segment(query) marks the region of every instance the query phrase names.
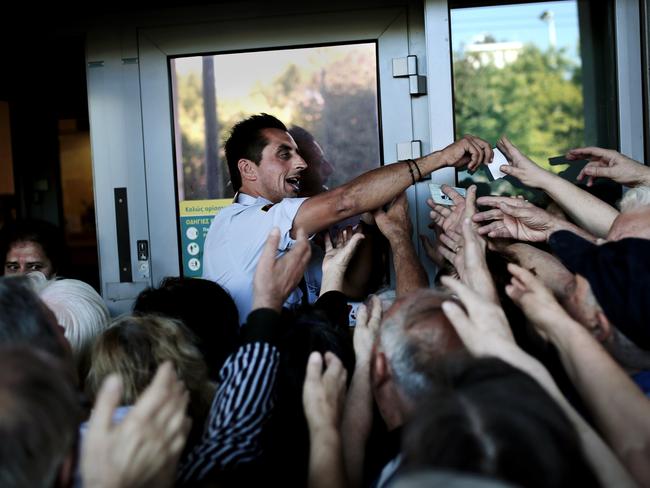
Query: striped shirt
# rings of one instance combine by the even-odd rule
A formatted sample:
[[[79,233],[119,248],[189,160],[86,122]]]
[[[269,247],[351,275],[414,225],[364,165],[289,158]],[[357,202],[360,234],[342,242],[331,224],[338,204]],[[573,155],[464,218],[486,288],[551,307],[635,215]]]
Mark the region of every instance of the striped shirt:
[[[218,388],[213,401],[202,438],[178,466],[177,479],[183,485],[203,480],[211,473],[231,469],[259,458],[261,452],[262,428],[270,416],[274,401],[274,394],[279,358],[279,353],[276,347],[268,342],[262,342],[258,340],[243,345],[227,359],[220,371]]]

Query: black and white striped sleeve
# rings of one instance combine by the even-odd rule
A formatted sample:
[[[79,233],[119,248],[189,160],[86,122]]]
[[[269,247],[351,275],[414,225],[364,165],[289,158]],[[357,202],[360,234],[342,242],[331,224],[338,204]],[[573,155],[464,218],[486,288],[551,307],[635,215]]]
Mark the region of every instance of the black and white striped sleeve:
[[[249,322],[252,326],[244,336],[246,343],[227,359],[220,372],[220,382],[212,404],[201,441],[195,446],[179,465],[177,479],[182,485],[203,480],[212,472],[231,469],[257,459],[261,453],[261,439],[262,429],[269,417],[273,408],[277,369],[279,362],[279,352],[268,338],[269,322],[277,322],[279,317],[271,316],[269,310],[263,310],[267,315],[263,317],[264,333],[255,330],[255,320],[251,321],[254,311],[249,318]]]

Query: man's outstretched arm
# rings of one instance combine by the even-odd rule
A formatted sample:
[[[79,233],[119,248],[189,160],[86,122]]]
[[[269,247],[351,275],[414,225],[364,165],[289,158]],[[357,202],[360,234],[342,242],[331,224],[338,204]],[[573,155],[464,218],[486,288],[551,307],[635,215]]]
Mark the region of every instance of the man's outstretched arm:
[[[425,176],[440,168],[448,166],[459,167],[467,165],[471,171],[483,163],[491,161],[493,156],[492,149],[488,143],[479,138],[468,135],[446,147],[442,150],[414,160],[416,167],[412,163],[406,162],[395,163],[366,172],[343,186],[307,199],[301,206],[294,220],[291,236],[294,239],[298,229],[302,229],[309,235],[327,228],[333,224],[352,216],[376,209],[390,202],[421,176]]]

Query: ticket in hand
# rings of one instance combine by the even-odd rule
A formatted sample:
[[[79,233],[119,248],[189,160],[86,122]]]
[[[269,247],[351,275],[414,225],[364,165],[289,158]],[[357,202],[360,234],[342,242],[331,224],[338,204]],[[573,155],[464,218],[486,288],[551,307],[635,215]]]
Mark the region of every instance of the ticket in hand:
[[[432,199],[435,203],[443,205],[454,205],[453,200],[442,191],[441,185],[433,183],[429,183],[429,187]],[[467,196],[466,195],[466,189],[457,187],[451,187],[463,197]]]
[[[486,165],[492,177],[496,179],[502,178],[507,175],[501,171],[500,168],[503,165],[508,165],[507,159],[503,153],[497,148],[493,148],[494,157],[492,162]]]

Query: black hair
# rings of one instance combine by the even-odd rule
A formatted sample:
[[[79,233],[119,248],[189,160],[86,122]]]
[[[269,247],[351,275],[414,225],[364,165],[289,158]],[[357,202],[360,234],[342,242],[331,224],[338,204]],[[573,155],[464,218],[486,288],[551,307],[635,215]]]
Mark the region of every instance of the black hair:
[[[137,297],[133,310],[137,315],[157,314],[180,320],[193,333],[195,345],[201,353],[208,367],[208,376],[213,380],[217,380],[221,367],[229,355],[235,351],[239,344],[239,317],[237,308],[233,300],[226,290],[213,281],[196,278],[166,277],[157,288],[150,288],[143,291]],[[215,314],[206,313],[206,307]]]
[[[259,165],[264,147],[269,143],[262,133],[262,129],[278,129],[283,131],[287,131],[286,127],[280,120],[273,116],[265,113],[260,114],[251,116],[235,124],[232,129],[229,137],[225,144],[225,152],[229,170],[233,191],[237,192],[241,186],[242,182],[238,166],[238,161],[243,158],[248,159]]]
[[[576,430],[559,406],[533,378],[497,358],[454,358],[440,364],[439,385],[420,406],[404,433],[403,442],[404,470],[431,467],[485,475],[526,487],[551,487],[600,486],[586,460]]]
[[[63,235],[61,229],[47,222],[39,220],[25,220],[6,223],[0,232],[0,255],[3,261],[1,274],[4,274],[4,261],[9,251],[14,244],[21,242],[32,242],[40,245],[44,253],[50,261],[54,272],[59,274],[67,263],[66,249]]]
[[[3,400],[0,404],[0,483],[5,488],[31,486],[55,486],[63,462],[75,449],[78,427],[83,415],[80,399],[73,384],[67,377],[66,365],[45,352],[25,345],[19,346],[0,346],[0,396]]]
[[[340,359],[348,374],[348,383],[351,379],[355,364],[354,350],[349,329],[345,329],[339,324],[333,322],[325,311],[312,307],[308,307],[297,312],[293,322],[285,334],[280,346],[280,360],[277,383],[277,399],[272,420],[265,434],[266,452],[264,462],[269,474],[280,481],[282,486],[306,486],[309,455],[309,433],[302,402],[302,394],[308,357],[314,350],[324,354],[328,351],[333,353]]]
[[[54,316],[31,288],[29,278],[22,276],[12,276],[10,277],[0,277],[0,345],[26,344],[43,350],[55,357],[64,361],[71,360],[70,351],[65,349],[65,343],[57,335],[55,329]]]

